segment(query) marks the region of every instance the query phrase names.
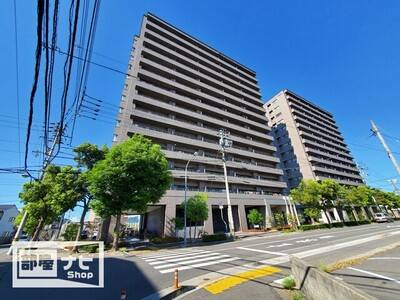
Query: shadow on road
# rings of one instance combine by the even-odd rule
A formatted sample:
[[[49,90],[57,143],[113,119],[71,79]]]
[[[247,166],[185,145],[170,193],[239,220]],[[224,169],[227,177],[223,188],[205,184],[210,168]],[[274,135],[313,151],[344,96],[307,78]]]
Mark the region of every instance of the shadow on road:
[[[0,262],[0,299],[3,300],[55,300],[107,300],[120,299],[121,290],[125,289],[129,300],[136,299],[140,299],[157,291],[151,282],[132,261],[119,258],[108,257],[104,259],[104,267],[105,271],[104,278],[104,288],[12,288],[12,265],[11,261],[4,261]]]

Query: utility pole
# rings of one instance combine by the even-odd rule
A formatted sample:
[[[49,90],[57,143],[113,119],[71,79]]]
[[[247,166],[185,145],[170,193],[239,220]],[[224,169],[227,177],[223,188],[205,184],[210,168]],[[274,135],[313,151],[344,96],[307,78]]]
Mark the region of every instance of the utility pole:
[[[374,135],[376,135],[379,140],[384,148],[395,168],[398,173],[400,174],[400,167],[396,159],[392,153],[392,152],[386,143],[383,137],[380,132],[375,123],[371,120],[372,129],[371,129]]]
[[[397,186],[397,179],[391,179],[387,181],[392,184],[391,185],[393,186],[395,194],[399,194],[399,190]]]
[[[228,180],[227,175],[226,160],[225,153],[226,149],[232,147],[232,141],[228,139],[229,133],[224,129],[220,129],[218,134],[220,138],[219,140],[219,144],[221,148],[223,167],[224,171],[225,185],[227,202],[228,210],[228,216],[229,230],[231,235],[234,235],[234,225],[233,216],[230,198]]]
[[[56,145],[60,143],[61,138],[63,131],[64,130],[59,127],[57,125],[55,134],[52,145],[51,146],[44,154],[45,156],[42,167],[42,172],[39,179],[40,180],[43,178],[45,169],[48,165],[49,164],[56,146]],[[28,213],[26,209],[22,218],[18,228],[15,234],[11,245],[7,253],[9,255],[11,255],[12,251],[12,246],[14,242],[18,241],[26,222],[28,215]]]

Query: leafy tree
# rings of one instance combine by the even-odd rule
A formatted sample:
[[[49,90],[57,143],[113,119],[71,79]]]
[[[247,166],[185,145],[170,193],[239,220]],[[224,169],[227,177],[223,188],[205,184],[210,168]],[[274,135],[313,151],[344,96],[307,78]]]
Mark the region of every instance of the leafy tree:
[[[372,196],[373,196],[372,190],[368,187],[364,185],[360,185],[360,186],[349,188],[348,192],[347,193],[347,198],[349,202],[353,205],[357,206],[364,207],[368,205],[373,204],[373,200]],[[361,220],[362,220],[366,217],[363,213],[361,216]]]
[[[314,223],[315,225],[315,219],[317,219],[320,215],[320,209],[318,208],[309,207],[304,209],[304,214],[310,218],[313,225]]]
[[[332,179],[321,180],[319,189],[320,191],[322,200],[321,202],[323,209],[323,210],[328,221],[330,224],[330,220],[327,214],[327,209],[337,206],[337,201],[339,197],[343,192],[339,183],[336,181]],[[343,217],[343,216],[341,212],[341,209],[339,209],[341,215],[340,217],[342,221]]]
[[[89,172],[89,190],[94,197],[92,201],[91,206],[96,213],[102,217],[116,216],[116,221],[114,232],[113,249],[118,251],[118,246],[120,231],[120,222],[122,212],[128,210],[134,210],[138,212],[145,212],[148,204],[153,204],[158,202],[170,184],[171,178],[170,172],[168,169],[168,163],[159,145],[153,143],[148,139],[140,135],[134,135],[133,137],[119,144],[112,147],[105,155],[105,159],[98,161]]]
[[[71,241],[76,239],[77,231],[78,233],[80,225],[76,223],[70,223],[72,224],[68,224],[63,235],[64,239],[67,241]]]
[[[260,225],[264,222],[264,218],[262,214],[256,209],[251,209],[248,214],[247,217],[249,221],[253,226],[254,228],[254,225]]]
[[[208,195],[205,193],[196,193],[194,196],[190,197],[187,201],[187,218],[189,219],[190,225],[194,223],[195,227],[194,232],[194,239],[196,236],[196,225],[201,222],[203,222],[208,219],[208,205],[207,203],[208,199]]]
[[[38,219],[37,219],[30,214],[28,214],[27,217],[24,228],[23,229],[26,234],[31,237],[33,236],[38,225]],[[25,208],[15,217],[14,224],[16,226],[19,226],[20,223],[24,214]]]
[[[61,168],[50,164],[46,169],[42,179],[23,184],[23,189],[19,196],[25,204],[24,210],[25,208],[34,220],[35,218],[38,222],[31,240],[35,241],[38,240],[40,232],[46,224],[50,224],[58,218],[61,214],[74,207],[77,201],[82,196],[82,192],[77,183],[78,171],[69,166]]]
[[[313,223],[315,217],[316,211],[320,211],[322,207],[321,202],[322,199],[321,186],[319,182],[312,180],[302,180],[297,188],[291,190],[290,194],[295,202],[299,203],[307,209],[308,207],[310,213],[314,212],[313,217],[310,217]],[[328,194],[328,191],[325,192]]]
[[[82,208],[82,211],[80,219],[79,227],[76,233],[75,241],[79,241],[82,233],[83,228],[86,215],[90,207],[90,203],[93,198],[92,194],[88,191],[88,175],[89,171],[93,168],[98,161],[103,160],[108,150],[106,146],[103,146],[101,150],[98,146],[88,143],[84,143],[72,149],[75,153],[74,159],[77,163],[80,170],[78,181],[83,191],[83,194],[77,205]],[[77,247],[74,247],[75,252]]]

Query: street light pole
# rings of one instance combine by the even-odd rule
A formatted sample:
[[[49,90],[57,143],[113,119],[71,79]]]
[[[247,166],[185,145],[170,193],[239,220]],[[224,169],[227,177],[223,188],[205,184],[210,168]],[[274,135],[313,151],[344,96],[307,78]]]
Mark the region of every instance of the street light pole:
[[[193,158],[192,156],[187,162],[185,167],[184,180],[184,244],[186,247],[187,243],[187,171],[189,164]],[[194,152],[193,156],[197,156],[198,152]]]
[[[224,172],[225,184],[227,202],[228,210],[228,216],[229,230],[231,235],[234,235],[234,226],[232,209],[231,204],[229,191],[229,187],[227,175],[226,161],[225,152],[226,148],[228,148],[232,146],[232,141],[228,139],[228,134],[230,134],[223,129],[220,129],[218,134],[220,138],[219,142],[220,148],[221,146],[222,160]]]

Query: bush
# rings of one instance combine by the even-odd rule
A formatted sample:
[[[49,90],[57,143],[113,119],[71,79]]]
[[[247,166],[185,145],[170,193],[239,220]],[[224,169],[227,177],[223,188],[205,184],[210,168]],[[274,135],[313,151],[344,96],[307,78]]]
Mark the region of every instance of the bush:
[[[80,250],[91,253],[96,253],[98,249],[98,245],[96,244],[91,244],[87,245],[79,246],[79,250]]]
[[[317,224],[313,225],[301,225],[299,229],[305,231],[311,230],[320,229],[330,228],[329,224]]]
[[[344,222],[344,225],[347,226],[355,226],[369,224],[372,222],[368,220],[362,220],[360,221],[350,221]]]
[[[289,277],[285,277],[282,282],[282,286],[286,289],[292,290],[296,285],[294,278],[291,276],[287,276]]]
[[[331,223],[331,226],[329,227],[334,228],[344,227],[344,223],[340,222],[334,222],[336,223]]]
[[[299,292],[294,292],[291,297],[292,300],[305,300],[305,297]]]
[[[157,237],[154,237],[150,238],[150,242],[154,244],[159,244],[172,243],[179,242],[183,240],[182,238],[179,238],[171,236],[159,237],[155,236]]]
[[[227,235],[224,233],[217,233],[215,234],[210,235],[204,234],[202,237],[203,242],[221,241],[227,240]]]

